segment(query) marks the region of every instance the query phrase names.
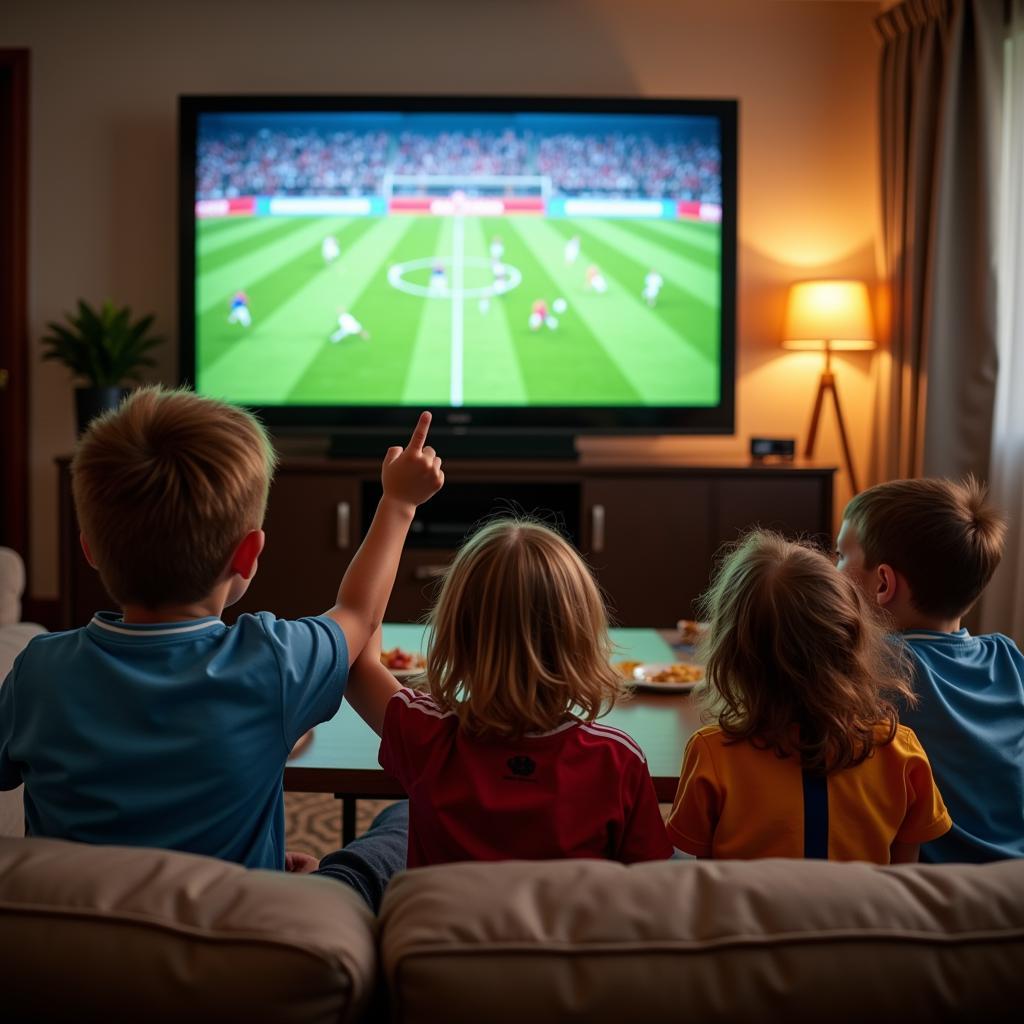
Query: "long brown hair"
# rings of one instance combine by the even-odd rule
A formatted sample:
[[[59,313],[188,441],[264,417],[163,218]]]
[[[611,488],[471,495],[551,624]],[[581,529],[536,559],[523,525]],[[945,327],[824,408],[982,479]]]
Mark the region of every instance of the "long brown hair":
[[[549,528],[530,520],[502,519],[486,524],[463,545],[448,571],[432,614],[427,659],[427,676],[432,697],[441,707],[456,713],[467,732],[512,738],[557,727],[574,711],[590,722],[615,702],[621,682],[610,664],[611,649],[605,605],[590,571],[570,544]]]
[[[764,530],[747,534],[723,560],[702,603],[710,626],[705,642],[706,674],[711,702],[717,705],[717,722],[729,738],[774,750],[779,757],[797,756],[805,768],[831,773],[863,762],[878,744],[892,741],[899,721],[893,697],[914,702],[901,649],[887,640],[885,625],[852,582],[819,551]]]

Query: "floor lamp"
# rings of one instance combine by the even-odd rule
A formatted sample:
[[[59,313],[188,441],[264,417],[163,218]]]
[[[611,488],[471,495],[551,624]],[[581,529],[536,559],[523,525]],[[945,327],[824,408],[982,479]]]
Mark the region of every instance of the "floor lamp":
[[[791,286],[787,300],[786,321],[782,344],[786,349],[824,351],[825,362],[814,404],[804,456],[809,459],[813,455],[820,419],[826,396],[830,396],[834,406],[845,463],[853,493],[857,493],[859,489],[831,360],[834,351],[870,350],[876,346],[868,289],[863,282],[848,280],[815,280],[796,283]]]

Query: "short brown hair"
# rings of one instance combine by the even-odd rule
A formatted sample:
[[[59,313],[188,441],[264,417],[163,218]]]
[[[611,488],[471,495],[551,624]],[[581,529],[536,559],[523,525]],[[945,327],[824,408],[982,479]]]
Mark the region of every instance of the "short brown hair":
[[[733,741],[748,741],[781,757],[796,756],[807,770],[829,773],[859,764],[879,745],[892,741],[899,721],[894,697],[914,702],[900,648],[887,642],[885,626],[851,579],[840,573],[822,552],[767,531],[752,531],[726,555],[701,603],[710,625],[703,645],[709,696],[722,731]]]
[[[120,603],[150,607],[199,600],[211,591],[237,544],[248,531],[261,527],[276,457],[262,425],[246,410],[188,392],[153,386],[135,390],[119,408],[93,421],[77,446],[71,466],[73,493],[79,522],[106,589]]]
[[[471,733],[514,738],[526,733],[552,730],[576,709],[590,722],[614,703],[622,682],[610,663],[611,649],[605,605],[589,569],[569,543],[548,527],[532,521],[500,519],[483,526],[461,548],[448,571],[432,614],[426,671],[432,696],[439,705],[458,714],[461,725]]]
[[[1005,517],[986,502],[986,490],[972,475],[960,482],[938,478],[898,480],[873,486],[857,495],[847,504],[843,518],[855,530],[868,569],[886,563],[898,571],[908,580],[913,605],[925,614],[955,619],[965,613],[981,595],[1001,559],[1006,531]]]

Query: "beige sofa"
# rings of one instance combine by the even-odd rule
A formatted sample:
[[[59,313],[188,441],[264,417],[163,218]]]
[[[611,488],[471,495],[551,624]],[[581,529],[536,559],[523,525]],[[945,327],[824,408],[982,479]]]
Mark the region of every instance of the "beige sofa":
[[[0,546],[0,685],[1,687],[17,656],[33,636],[46,632],[41,625],[21,621],[21,600],[25,585],[25,573],[23,560],[14,550]],[[12,791],[0,791],[0,835],[24,835],[24,825],[22,787]]]
[[[454,865],[407,872],[392,882],[378,922],[344,886],[324,879],[244,869],[202,857],[158,851],[81,845],[43,839],[0,839],[0,1012],[4,1020],[289,1021],[332,1023],[384,1019],[435,1024],[544,1024],[548,1022],[841,1022],[1018,1020],[1024,1000],[1024,862],[936,868],[771,860],[759,862],[668,862],[630,867],[587,861]],[[373,999],[378,988],[391,1004]]]

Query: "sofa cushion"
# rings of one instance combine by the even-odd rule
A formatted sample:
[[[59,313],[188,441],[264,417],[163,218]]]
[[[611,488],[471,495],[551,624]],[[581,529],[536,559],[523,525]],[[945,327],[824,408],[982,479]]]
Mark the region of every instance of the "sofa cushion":
[[[449,865],[406,872],[391,883],[381,913],[381,954],[398,1020],[462,1022],[629,1021],[826,1021],[1004,1019],[1024,1006],[1024,861],[979,866],[898,867],[764,859],[756,862],[671,861],[630,866],[594,861]]]
[[[357,1018],[375,985],[376,961],[373,916],[353,891],[330,879],[248,869],[205,857],[149,849],[93,846],[45,839],[0,839],[0,1014],[6,1020],[82,1019],[172,1021],[190,1020],[340,1022]]]

